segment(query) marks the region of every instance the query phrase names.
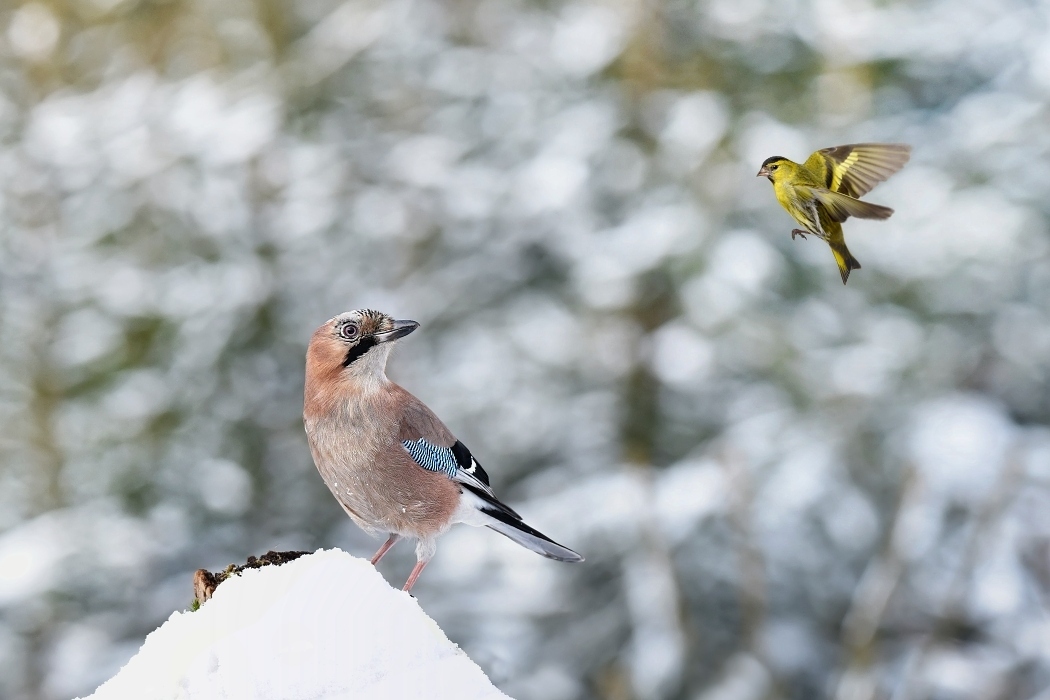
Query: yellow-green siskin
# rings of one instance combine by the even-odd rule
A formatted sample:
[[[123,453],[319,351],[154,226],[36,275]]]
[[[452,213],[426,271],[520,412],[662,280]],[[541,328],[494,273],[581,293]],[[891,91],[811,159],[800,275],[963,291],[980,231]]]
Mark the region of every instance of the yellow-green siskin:
[[[792,230],[792,236],[812,234],[828,243],[838,265],[843,283],[847,282],[851,270],[860,269],[861,265],[850,253],[846,246],[841,224],[850,216],[868,219],[886,219],[894,212],[890,208],[865,202],[858,199],[902,168],[910,158],[911,147],[904,144],[861,143],[826,148],[814,152],[802,165],[776,155],[763,162],[758,177],[765,176],[773,183],[775,195],[780,203],[803,228]]]

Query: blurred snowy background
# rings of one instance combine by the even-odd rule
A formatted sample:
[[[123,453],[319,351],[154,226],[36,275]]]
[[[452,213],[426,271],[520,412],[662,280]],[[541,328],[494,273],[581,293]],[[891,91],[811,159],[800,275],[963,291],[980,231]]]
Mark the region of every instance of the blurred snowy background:
[[[1035,0],[711,0],[527,2],[520,0],[55,0],[3,4],[0,11],[0,697],[52,700],[92,691],[136,651],[146,633],[191,600],[191,574],[276,548],[340,547],[367,557],[379,544],[358,533],[325,489],[308,455],[300,418],[303,357],[310,331],[335,313],[368,305],[424,325],[395,352],[390,374],[436,409],[485,465],[498,491],[537,527],[588,556],[581,567],[549,563],[491,532],[462,527],[449,533],[416,590],[422,605],[505,692],[521,700],[1050,699],[1050,218],[1050,2]],[[843,287],[826,245],[789,238],[792,222],[754,172],[767,155],[803,158],[817,147],[870,139],[914,143],[913,162],[868,198],[898,211],[889,222],[850,221],[847,240],[864,267]],[[411,547],[397,548],[380,570],[398,586],[412,565]]]

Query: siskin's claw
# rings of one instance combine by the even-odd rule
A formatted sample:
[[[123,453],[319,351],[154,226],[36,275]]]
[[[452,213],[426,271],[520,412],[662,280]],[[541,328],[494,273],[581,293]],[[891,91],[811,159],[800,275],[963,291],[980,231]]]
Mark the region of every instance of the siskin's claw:
[[[806,236],[807,232],[801,229],[793,229],[791,232],[791,237],[794,241],[797,236],[801,237],[804,241],[808,237]]]

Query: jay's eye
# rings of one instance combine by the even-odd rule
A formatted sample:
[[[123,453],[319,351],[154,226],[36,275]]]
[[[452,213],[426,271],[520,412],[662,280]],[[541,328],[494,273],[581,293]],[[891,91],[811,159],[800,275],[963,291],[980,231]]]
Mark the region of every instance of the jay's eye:
[[[347,323],[341,327],[339,333],[341,337],[348,340],[352,340],[357,338],[359,334],[359,327],[353,323]]]

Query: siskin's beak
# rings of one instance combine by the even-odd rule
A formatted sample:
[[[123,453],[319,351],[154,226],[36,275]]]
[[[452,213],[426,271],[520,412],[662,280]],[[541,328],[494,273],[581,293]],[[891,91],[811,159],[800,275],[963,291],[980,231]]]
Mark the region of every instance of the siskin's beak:
[[[767,166],[762,166],[758,172],[756,177],[769,177],[770,173]]]
[[[397,320],[393,322],[393,328],[389,330],[380,332],[373,334],[376,343],[381,343],[394,341],[404,337],[411,333],[419,327],[419,323],[411,320]]]

